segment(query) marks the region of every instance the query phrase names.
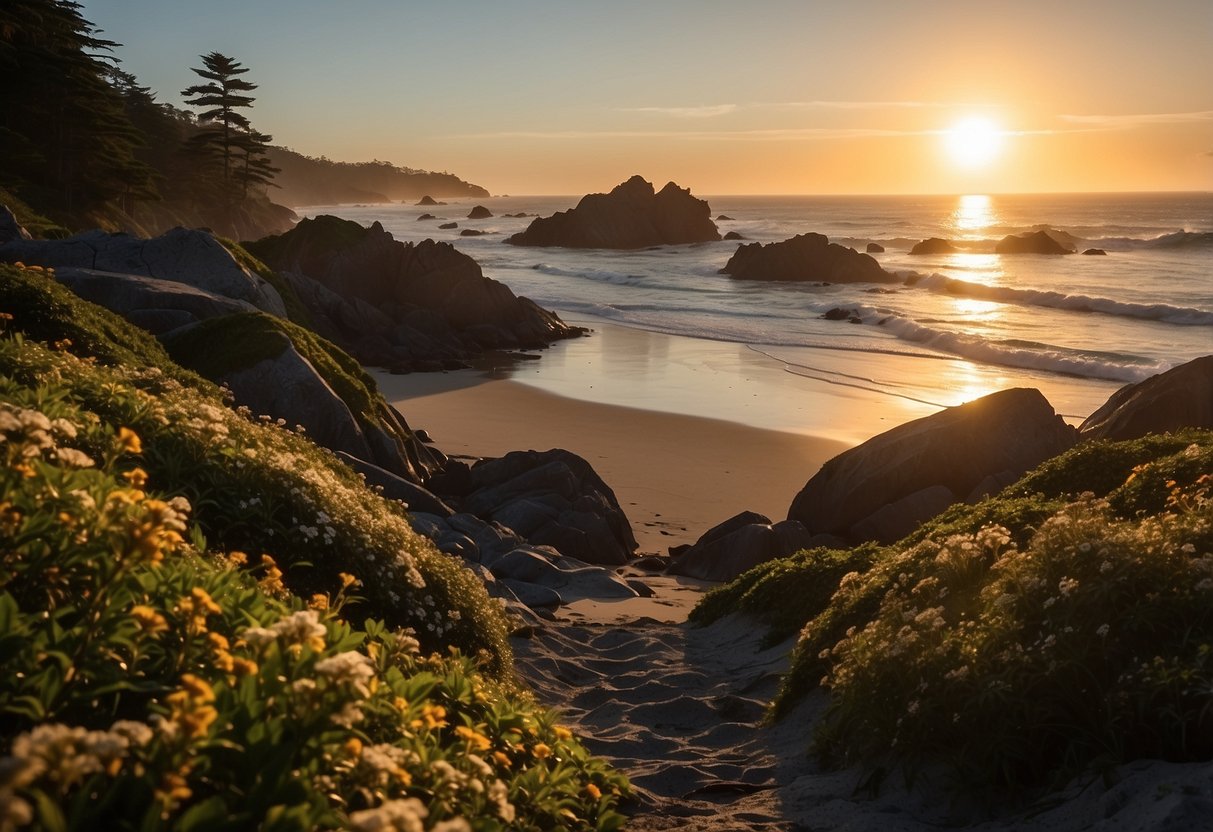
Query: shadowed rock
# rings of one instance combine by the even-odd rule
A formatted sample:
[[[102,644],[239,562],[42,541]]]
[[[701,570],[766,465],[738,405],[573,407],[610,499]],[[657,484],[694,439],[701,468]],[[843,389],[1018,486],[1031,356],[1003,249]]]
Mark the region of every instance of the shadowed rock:
[[[662,245],[674,245],[721,240],[720,234],[711,219],[708,203],[691,195],[690,191],[670,182],[659,192],[654,192],[653,185],[639,176],[634,176],[607,194],[590,194],[583,197],[575,208],[546,218],[535,219],[526,230],[507,238],[510,244],[525,246],[557,246],[579,248],[631,249]]]
[[[896,427],[830,460],[811,478],[792,503],[788,518],[798,520],[814,533],[835,534],[853,541],[870,540],[891,543],[952,503],[963,500],[975,501],[983,496],[982,487],[992,489],[1071,447],[1077,440],[1077,430],[1065,424],[1038,390],[1016,387]]]
[[[884,246],[874,242],[869,242],[866,247],[866,253],[881,253],[885,252]]]
[[[1138,383],[1123,387],[1111,396],[1108,401],[1084,421],[1078,430],[1082,439],[1129,440],[1149,434],[1174,431],[1187,427],[1213,428],[1213,354],[1195,359]]]
[[[693,545],[680,554],[668,570],[672,574],[683,575],[704,580],[723,581],[731,580],[754,566],[772,559],[786,557],[810,545],[813,537],[799,521],[784,521],[773,524],[770,519],[760,514],[746,511],[734,516],[708,531]]]
[[[18,221],[7,205],[0,205],[0,245],[13,240],[31,240],[32,236]]]
[[[960,251],[948,241],[941,238],[929,238],[914,245],[910,250],[910,254],[915,255],[924,255],[948,253],[955,253]]]
[[[721,271],[735,278],[752,280],[799,281],[838,283],[870,282],[883,283],[900,282],[898,278],[882,269],[874,258],[846,247],[828,242],[828,238],[822,234],[808,233],[780,242],[768,244],[753,243],[739,247]]]
[[[491,218],[493,215],[490,210],[483,206],[477,205],[471,209],[467,216],[467,219],[480,219]]]
[[[1019,235],[1008,235],[996,244],[995,252],[999,254],[1045,254],[1052,255],[1073,254],[1074,250],[1065,246],[1043,229],[1029,234]]]
[[[1081,253],[1084,255],[1093,256],[1091,255],[1100,256],[1106,256],[1107,252],[1105,250],[1098,248],[1088,248]]]
[[[418,206],[437,206],[444,205],[447,203],[434,200],[431,196],[425,195],[415,204]]]

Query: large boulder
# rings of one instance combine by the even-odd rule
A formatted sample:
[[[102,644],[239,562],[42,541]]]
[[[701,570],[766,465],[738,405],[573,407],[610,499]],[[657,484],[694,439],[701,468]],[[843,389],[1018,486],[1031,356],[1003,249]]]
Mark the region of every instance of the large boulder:
[[[566,450],[554,449],[545,452],[517,451],[500,458],[478,462],[471,470],[471,490],[463,503],[464,510],[509,528],[532,544],[551,546],[563,554],[593,564],[624,564],[638,546],[630,525],[613,492],[584,459]]]
[[[1213,355],[1208,355],[1193,360],[1137,383],[1122,388],[1112,395],[1109,400],[1082,423],[1078,431],[1082,439],[1129,440],[1149,434],[1174,431],[1187,427],[1213,428]]]
[[[929,238],[914,245],[910,250],[910,254],[915,255],[929,255],[938,254],[955,253],[959,251],[952,243],[947,240],[940,238]]]
[[[482,205],[475,205],[469,212],[466,219],[482,219],[491,218],[493,215],[491,211]]]
[[[13,240],[0,247],[0,262],[17,262],[56,268],[67,267],[141,276],[180,283],[201,289],[212,294],[247,302],[258,309],[279,317],[287,317],[285,305],[277,291],[264,279],[244,268],[214,236],[207,232],[177,227],[157,237],[145,240],[126,234],[111,234],[94,230],[62,240]]]
[[[853,542],[870,539],[889,544],[956,501],[976,501],[1044,461],[1070,448],[1077,440],[1077,431],[1062,420],[1038,390],[1016,387],[902,425],[877,436],[827,462],[796,496],[789,511],[789,519],[799,520],[813,533],[834,534]]]
[[[1039,230],[1031,233],[1020,235],[1008,235],[995,245],[995,252],[999,254],[1039,254],[1056,255],[1073,254],[1075,250],[1064,245],[1044,230]]]
[[[181,283],[139,276],[71,267],[60,267],[53,272],[56,280],[84,299],[103,306],[156,335],[161,335],[180,327],[218,316],[258,311],[250,302],[230,298]]]
[[[608,194],[595,193],[584,196],[574,209],[534,220],[527,229],[508,238],[506,242],[523,246],[556,246],[578,248],[632,249],[663,245],[674,245],[721,240],[720,233],[711,219],[708,203],[693,196],[690,191],[670,182],[658,193],[651,183],[637,175],[616,187]]]
[[[814,233],[806,233],[781,242],[767,244],[753,243],[739,247],[721,271],[737,279],[785,281],[806,281],[832,283],[851,283],[862,282],[885,283],[900,282],[898,278],[881,268],[875,259],[869,255],[828,241],[826,236]]]
[[[668,569],[668,573],[715,581],[729,581],[751,568],[769,560],[786,557],[812,545],[812,536],[801,522],[790,520],[774,523],[763,515],[747,511],[737,515],[709,530],[693,545],[681,553]]]
[[[542,348],[554,340],[581,335],[585,330],[564,324],[558,316],[513,293],[508,287],[484,276],[477,262],[447,243],[430,240],[406,244],[397,241],[377,222],[368,228],[330,215],[303,220],[289,232],[246,244],[249,250],[278,271],[293,273],[292,284],[309,280],[321,288],[299,287],[299,294],[322,332],[365,363],[410,369],[421,363],[476,356],[487,349]]]

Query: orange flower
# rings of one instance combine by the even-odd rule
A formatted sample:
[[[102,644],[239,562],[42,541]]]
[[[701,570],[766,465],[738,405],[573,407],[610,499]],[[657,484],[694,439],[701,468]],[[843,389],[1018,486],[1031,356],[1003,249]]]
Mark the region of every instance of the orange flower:
[[[124,452],[138,454],[142,452],[142,447],[140,438],[134,431],[127,427],[120,427],[118,435],[118,440]]]
[[[543,743],[538,743],[533,747],[532,751],[535,758],[540,760],[548,758],[552,754],[550,747]]]
[[[165,617],[151,607],[144,605],[137,605],[131,608],[131,615],[140,629],[147,633],[152,634],[167,631],[169,627]]]

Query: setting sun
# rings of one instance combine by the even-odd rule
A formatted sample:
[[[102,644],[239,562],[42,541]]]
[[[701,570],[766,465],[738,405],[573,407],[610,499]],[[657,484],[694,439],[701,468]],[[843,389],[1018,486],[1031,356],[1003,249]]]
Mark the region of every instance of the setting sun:
[[[984,167],[996,159],[1002,149],[1004,133],[991,119],[980,117],[968,117],[956,123],[944,132],[945,147],[950,158],[957,165],[968,168]]]

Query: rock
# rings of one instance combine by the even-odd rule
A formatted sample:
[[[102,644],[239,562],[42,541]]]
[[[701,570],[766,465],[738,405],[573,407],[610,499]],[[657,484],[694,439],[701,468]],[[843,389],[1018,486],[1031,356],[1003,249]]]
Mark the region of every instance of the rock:
[[[737,279],[842,283],[866,282],[881,283],[900,282],[897,277],[887,272],[870,256],[836,244],[831,244],[824,235],[810,233],[798,235],[782,242],[767,244],[754,243],[739,247],[721,271]]]
[[[459,233],[464,237],[482,236],[486,233],[482,230],[472,229],[464,229]]]
[[[924,255],[948,253],[955,253],[960,251],[948,241],[940,238],[930,238],[914,245],[910,250],[910,254],[915,255]]]
[[[785,521],[772,525],[769,518],[753,512],[743,512],[708,531],[693,545],[681,554],[668,569],[668,573],[716,581],[728,581],[759,564],[775,558],[786,557],[807,546],[813,537],[799,521]]]
[[[415,204],[418,206],[437,206],[446,205],[446,203],[434,200],[431,196],[425,195]]]
[[[255,308],[283,318],[287,317],[285,306],[279,294],[267,281],[245,269],[215,237],[206,232],[177,227],[152,239],[141,239],[125,234],[110,234],[100,231],[91,231],[61,240],[34,240],[14,239],[0,247],[0,262],[18,262],[56,268],[68,267],[147,277],[184,284],[224,297],[247,302]]]
[[[991,476],[1011,472],[1015,477],[1074,445],[1078,431],[1064,423],[1038,390],[1019,388],[1002,391],[896,427],[830,460],[808,482],[790,506],[789,519],[799,520],[812,532],[836,535],[852,542],[869,539],[891,544],[900,530],[928,519],[945,506],[939,486],[948,490],[952,501],[966,497]],[[880,511],[897,503],[896,511]]]
[[[251,303],[226,297],[182,283],[139,276],[72,267],[60,267],[55,270],[55,279],[80,297],[107,308],[156,335],[164,334],[180,327],[218,316],[258,311]]]
[[[1107,252],[1105,250],[1097,248],[1088,248],[1081,253],[1084,255],[1101,255],[1106,256]]]
[[[246,245],[251,251],[276,270],[294,275],[291,279],[321,333],[354,355],[360,362],[399,369],[436,369],[480,355],[485,349],[538,349],[555,340],[581,335],[585,330],[564,324],[559,317],[516,295],[506,286],[484,276],[477,262],[447,243],[430,240],[407,244],[398,242],[376,222],[369,228],[336,217],[322,216],[301,221],[293,230]]]
[[[1150,434],[1176,431],[1186,427],[1213,428],[1213,355],[1207,355],[1185,363],[1138,383],[1125,386],[1112,395],[1107,402],[1087,418],[1079,428],[1080,438],[1085,439],[1127,440]]]
[[[467,219],[482,219],[491,218],[493,215],[491,211],[483,206],[477,205],[471,209],[467,216]]]
[[[551,588],[512,579],[503,579],[498,582],[507,587],[518,601],[530,608],[559,607],[563,602],[559,593]]]
[[[546,452],[516,451],[498,459],[481,461],[471,469],[472,489],[464,502],[465,509],[486,520],[494,520],[513,530],[533,544],[548,544],[564,554],[592,564],[624,564],[637,546],[630,525],[614,494],[584,459],[567,451],[555,449]]]
[[[723,240],[728,241],[738,241],[746,239],[743,235],[735,231],[728,231],[723,236]]]
[[[735,219],[722,213],[715,218],[715,221],[719,222],[724,221],[732,221]]]
[[[834,307],[821,315],[822,319],[833,321],[857,319],[856,311],[839,307]]]
[[[999,254],[1040,254],[1057,255],[1074,253],[1073,249],[1068,248],[1057,241],[1046,231],[1040,230],[1029,234],[1019,235],[1008,235],[996,244],[995,252]]]
[[[430,221],[438,219],[434,214],[424,213],[417,218],[418,221]]]
[[[339,450],[336,454],[356,472],[363,475],[368,485],[381,489],[384,497],[405,503],[411,512],[418,512],[438,518],[449,518],[455,513],[453,509],[444,503],[441,499],[424,488],[376,465]]]
[[[7,205],[0,205],[0,245],[16,240],[31,240],[32,236],[18,221]]]
[[[458,222],[449,222],[447,223],[443,223],[438,226],[439,229],[444,230],[449,230],[453,229],[458,228]]]
[[[873,242],[869,242],[866,247],[866,253],[885,253],[885,247],[877,243]]]
[[[720,240],[720,234],[711,219],[709,205],[670,181],[660,192],[654,193],[653,185],[639,176],[634,176],[607,194],[590,194],[583,197],[575,208],[546,218],[536,218],[526,230],[513,235],[506,241],[514,245],[583,248],[633,249],[664,245],[676,245]]]

